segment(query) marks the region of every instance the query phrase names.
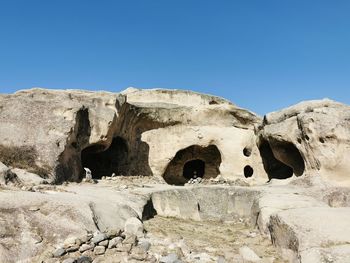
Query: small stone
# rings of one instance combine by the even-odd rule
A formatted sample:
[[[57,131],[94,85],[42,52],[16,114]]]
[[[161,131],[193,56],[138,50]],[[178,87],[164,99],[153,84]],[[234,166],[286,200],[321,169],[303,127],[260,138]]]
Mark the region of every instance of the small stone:
[[[123,240],[123,244],[129,244],[136,245],[137,243],[137,237],[134,235],[129,235]]]
[[[80,246],[85,242],[81,242],[83,241],[79,238],[78,237],[75,241],[75,245]]]
[[[116,249],[118,252],[125,252],[129,253],[131,250],[133,246],[132,244],[122,244],[121,246],[117,246]]]
[[[157,258],[153,255],[147,254],[147,256],[145,262],[153,263],[157,263],[158,262]],[[179,263],[183,263],[180,261],[176,262]]]
[[[148,251],[150,249],[151,245],[152,244],[148,241],[143,241],[139,243],[138,246],[144,250],[144,251]]]
[[[119,244],[121,244],[123,242],[123,238],[121,237],[116,237],[112,239],[109,241],[108,247],[109,249],[114,248]]]
[[[130,217],[132,218],[127,219],[124,226],[124,229],[126,233],[135,235],[139,237],[143,236],[143,232],[144,228],[142,223],[139,219],[135,217]]]
[[[76,261],[76,263],[92,263],[92,261],[91,257],[86,256],[83,256],[79,257]]]
[[[94,249],[94,254],[97,255],[101,255],[105,253],[106,248],[103,246],[96,246]]]
[[[75,263],[76,262],[75,259],[71,258],[67,258],[69,259],[65,259],[62,263]]]
[[[71,246],[67,248],[66,249],[66,250],[68,253],[78,251],[79,250],[79,246],[78,245],[75,245]]]
[[[122,233],[122,230],[120,229],[111,229],[109,230],[108,230],[106,234],[109,240],[110,239],[114,238],[118,236]]]
[[[100,244],[97,245],[107,247],[109,242],[109,240],[105,240],[98,243]]]
[[[53,257],[55,257],[55,258],[63,256],[66,252],[65,249],[61,248],[56,249],[53,253]]]
[[[257,233],[253,232],[252,232],[247,235],[247,236],[251,238],[255,238],[257,235]]]
[[[68,238],[63,242],[64,248],[68,248],[68,247],[76,245],[76,239],[78,238],[74,237],[69,237],[71,238]]]
[[[48,258],[50,259],[45,259],[44,263],[59,263],[61,262],[57,259],[53,258]]]
[[[95,244],[85,244],[81,245],[81,247],[79,248],[79,252],[81,252],[81,253],[88,250],[93,250],[95,246],[93,245]]]
[[[84,252],[80,254],[83,256],[87,257],[94,258],[95,256],[92,250],[86,250],[88,251],[84,251]]]
[[[239,248],[239,253],[242,257],[244,261],[251,262],[257,262],[261,260],[261,258],[257,255],[256,254],[253,250],[246,246]]]
[[[178,261],[178,256],[174,253],[172,253],[168,255],[160,258],[159,262],[162,263],[176,263],[174,262]]]
[[[90,233],[82,236],[81,236],[78,238],[81,242],[81,244],[89,242],[93,236],[94,235]]]
[[[132,249],[131,254],[132,255],[130,255],[132,259],[135,259],[140,261],[144,261],[147,257],[147,252],[143,249],[139,247],[136,247]]]
[[[98,234],[97,232],[91,240],[94,244],[98,244],[98,243],[107,239],[108,238],[106,234],[104,233],[98,232]]]

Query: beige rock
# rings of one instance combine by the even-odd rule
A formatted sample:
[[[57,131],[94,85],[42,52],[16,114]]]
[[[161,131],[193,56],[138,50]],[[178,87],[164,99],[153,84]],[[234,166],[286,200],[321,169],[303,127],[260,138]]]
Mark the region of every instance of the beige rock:
[[[250,263],[259,262],[261,261],[261,258],[250,248],[246,246],[239,248],[239,252],[242,257],[244,262]]]
[[[36,185],[41,184],[46,181],[38,175],[33,173],[28,172],[22,169],[15,168],[10,170],[17,175],[18,179],[23,183],[21,184],[30,185]]]
[[[315,198],[303,195],[297,192],[287,191],[283,193],[266,193],[260,196],[256,199],[252,209],[252,222],[256,222],[259,229],[262,233],[269,235],[269,225],[271,216],[281,211],[286,210],[298,208],[321,207],[327,207],[326,203],[316,200]]]
[[[22,184],[20,180],[15,173],[12,172],[10,168],[5,165],[1,162],[0,163],[0,185],[6,186],[5,185],[21,186]]]
[[[350,117],[350,107],[346,105],[329,100],[303,102],[278,112],[274,112],[266,115],[263,123],[259,130],[259,145],[262,155],[265,168],[270,178],[286,178],[293,175],[300,176],[304,174],[320,174],[322,177],[340,185],[350,185],[350,179],[349,175],[350,167],[350,154],[349,133],[350,125],[348,121]]]
[[[253,177],[266,178],[255,142],[254,126],[260,122],[260,118],[254,114],[218,97],[180,90],[128,90],[122,93],[96,92],[73,90],[60,91],[40,89],[21,90],[14,94],[1,96],[0,133],[3,145],[7,147],[31,147],[36,169],[59,182],[66,180],[77,181],[84,177],[84,167],[89,168],[95,178],[113,175],[153,175],[166,178],[171,183],[184,183],[181,172],[184,165],[192,159],[204,158],[207,166],[204,178],[214,177],[221,173],[226,178],[244,178],[245,169],[248,165],[253,168]],[[187,151],[195,146],[199,151],[179,159],[180,151]],[[216,153],[200,150],[209,146],[217,148]],[[111,154],[116,159],[110,163],[103,163]],[[99,167],[97,163],[104,167],[111,166],[107,170]],[[34,133],[27,133],[32,130],[41,131]],[[210,162],[213,157],[216,162]],[[112,165],[118,163],[117,167]]]
[[[143,225],[141,221],[137,218],[136,217],[132,217],[128,219],[127,219],[125,223],[124,230],[127,236],[129,234],[134,235],[140,237],[144,236],[143,235]]]
[[[269,226],[272,240],[281,250],[285,257],[292,262],[298,262],[298,256],[302,254],[304,258],[309,258],[316,253],[321,255],[328,252],[331,256],[333,249],[344,255],[348,250],[348,246],[340,248],[338,246],[350,243],[350,208],[338,208],[316,207],[314,208],[300,208],[283,211],[278,213],[271,218]],[[312,262],[305,259],[303,262]],[[309,250],[311,249],[315,250],[311,253]]]
[[[104,254],[106,249],[105,246],[96,246],[94,249],[94,253],[97,255],[101,255]]]

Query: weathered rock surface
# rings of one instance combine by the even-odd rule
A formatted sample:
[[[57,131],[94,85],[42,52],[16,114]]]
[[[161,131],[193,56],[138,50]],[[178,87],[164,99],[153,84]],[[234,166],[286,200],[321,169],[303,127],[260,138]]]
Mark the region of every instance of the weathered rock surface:
[[[0,135],[3,147],[26,147],[35,160],[35,164],[43,175],[55,179],[58,183],[66,180],[79,181],[84,175],[83,167],[89,167],[95,179],[113,174],[120,175],[147,175],[164,176],[170,184],[184,184],[188,179],[184,179],[181,170],[185,163],[197,158],[205,158],[206,166],[206,173],[200,176],[210,178],[221,174],[225,177],[244,177],[244,168],[248,165],[254,168],[254,174],[265,178],[258,150],[255,143],[254,126],[260,122],[260,118],[251,112],[240,108],[221,98],[187,91],[173,90],[145,90],[129,89],[121,93],[97,92],[70,90],[63,91],[39,89],[31,89],[0,97]],[[248,157],[243,154],[244,148],[250,153]],[[216,147],[217,151],[207,150],[208,147]],[[1,160],[6,161],[6,156],[0,156]],[[197,152],[190,152],[194,146]],[[215,163],[209,161],[216,157]]]
[[[350,228],[350,208],[316,208],[302,209],[304,208],[293,209],[281,212],[271,218],[270,225],[271,236],[274,243],[279,246],[284,254],[290,257],[290,260],[298,261],[296,259],[302,255],[305,262],[311,262],[306,258],[310,257],[309,249],[314,251],[317,247],[322,252],[323,250],[327,251],[331,257],[333,248],[337,251],[341,245],[346,250],[347,252],[348,248],[343,246],[349,244]],[[320,259],[322,259],[322,253],[320,254]],[[322,260],[317,261],[322,263]]]
[[[0,185],[6,186],[7,185],[11,185],[20,186],[21,184],[21,182],[17,175],[11,171],[12,170],[1,162],[0,163]]]
[[[350,179],[349,175],[350,167],[350,107],[340,103],[326,99],[326,100],[303,102],[278,112],[274,112],[266,115],[262,126],[260,126],[259,137],[259,145],[262,155],[265,168],[270,178],[286,178],[293,175],[300,176],[304,174],[311,174],[320,175],[324,178],[336,183],[343,185],[350,185]]]
[[[14,262],[32,258],[42,254],[45,250],[57,244],[64,243],[68,236],[80,237],[86,235],[86,231],[95,232],[99,229],[102,231],[106,231],[114,229],[123,229],[125,222],[128,218],[137,216],[142,217],[142,209],[148,197],[138,196],[127,196],[112,189],[95,187],[88,185],[73,185],[67,188],[43,190],[39,192],[19,191],[0,191],[0,211],[1,215],[0,234],[0,247],[4,247],[1,251],[3,258],[11,258]],[[38,236],[42,237],[42,241],[38,243]],[[36,207],[40,209],[30,209]],[[35,258],[31,260],[35,263]],[[84,248],[88,250],[91,248]]]
[[[69,90],[65,91],[35,89],[22,91],[9,95],[0,95],[0,262],[127,262],[163,262],[214,262],[223,259],[235,262],[261,262],[273,262],[272,251],[264,242],[272,242],[288,262],[348,262],[350,250],[350,176],[350,107],[330,100],[304,102],[280,111],[267,114],[264,119],[221,98],[187,91],[171,90],[142,90],[130,88],[120,93]],[[236,239],[228,239],[236,252],[227,251],[221,256],[209,250],[192,252],[181,236],[176,241],[158,240],[144,229],[143,222],[155,216],[172,217],[195,223],[202,221],[211,222],[219,228],[224,221],[243,228],[233,232],[249,244],[239,244]],[[268,250],[264,252],[264,248],[248,240],[263,242]],[[82,181],[86,175],[84,167],[92,178]]]

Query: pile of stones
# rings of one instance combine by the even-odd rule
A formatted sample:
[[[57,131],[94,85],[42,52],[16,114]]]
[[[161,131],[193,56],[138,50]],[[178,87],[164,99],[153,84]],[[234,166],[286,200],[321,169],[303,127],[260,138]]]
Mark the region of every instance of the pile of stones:
[[[202,182],[202,178],[200,177],[195,177],[197,178],[193,178],[189,179],[189,180],[186,184],[186,185],[195,184],[200,184]]]
[[[96,232],[92,234],[87,234],[81,237],[71,237],[66,240],[54,250],[48,259],[42,262],[47,263],[78,263],[105,262],[106,257],[110,260],[114,258],[120,262],[157,262],[156,258],[148,253],[151,245],[148,241],[139,241],[136,235],[130,234],[120,230],[111,230],[107,232]]]

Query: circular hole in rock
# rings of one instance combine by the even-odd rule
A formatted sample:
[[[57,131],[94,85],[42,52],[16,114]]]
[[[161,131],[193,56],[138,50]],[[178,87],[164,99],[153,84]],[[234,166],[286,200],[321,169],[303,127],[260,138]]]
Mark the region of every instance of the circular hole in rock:
[[[297,140],[300,145],[302,143],[302,139],[300,138],[297,139]]]
[[[308,142],[310,139],[308,135],[305,135],[305,138]]]
[[[252,176],[254,172],[253,168],[249,165],[248,165],[244,167],[244,176],[247,178],[252,177]]]
[[[325,143],[325,140],[323,138],[319,138],[320,143],[323,143],[321,144]]]
[[[245,147],[243,150],[243,152],[244,156],[249,157],[251,154],[252,150],[249,148]]]

